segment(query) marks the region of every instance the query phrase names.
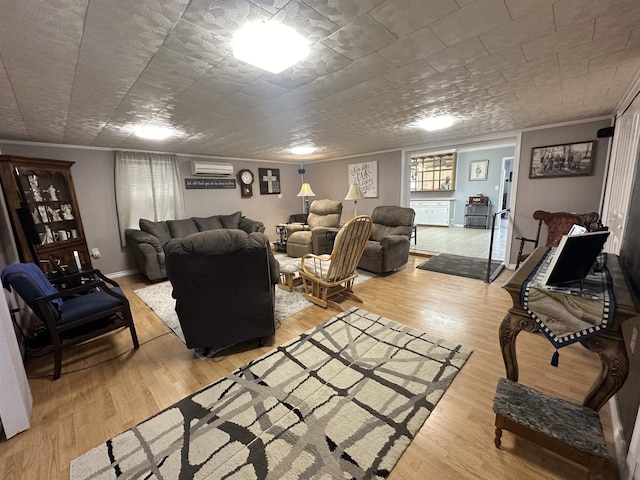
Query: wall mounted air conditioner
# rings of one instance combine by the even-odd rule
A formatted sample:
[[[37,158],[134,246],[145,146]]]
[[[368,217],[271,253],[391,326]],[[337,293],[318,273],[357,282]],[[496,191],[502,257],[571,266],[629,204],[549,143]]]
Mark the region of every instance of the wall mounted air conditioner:
[[[208,162],[204,161],[192,160],[191,163],[191,171],[192,175],[203,176],[229,176],[233,175],[233,165],[226,163]]]

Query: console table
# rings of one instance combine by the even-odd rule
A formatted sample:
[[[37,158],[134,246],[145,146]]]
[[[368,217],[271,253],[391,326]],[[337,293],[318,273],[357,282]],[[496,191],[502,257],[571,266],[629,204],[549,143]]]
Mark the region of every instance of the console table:
[[[583,401],[584,406],[597,411],[621,388],[628,375],[629,362],[622,335],[621,327],[624,322],[640,313],[635,308],[633,298],[616,255],[608,254],[607,267],[612,278],[615,298],[615,307],[613,323],[609,328],[586,338],[579,343],[599,355],[602,367],[601,372]],[[508,379],[518,382],[518,364],[516,354],[516,339],[520,331],[537,332],[537,325],[523,308],[520,297],[522,285],[541,260],[548,248],[539,246],[502,286],[511,294],[513,304],[501,323],[499,331],[500,345]]]

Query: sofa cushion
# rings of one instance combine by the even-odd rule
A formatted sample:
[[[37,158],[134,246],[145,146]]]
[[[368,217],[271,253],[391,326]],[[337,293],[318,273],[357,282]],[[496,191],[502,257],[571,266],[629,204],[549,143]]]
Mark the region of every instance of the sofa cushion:
[[[204,218],[192,217],[199,231],[204,231],[215,230],[224,228],[224,227],[218,215],[208,217]]]
[[[165,221],[155,222],[145,219],[140,219],[139,224],[140,230],[141,230],[157,237],[162,244],[166,243],[168,241],[172,238],[167,224]]]
[[[220,215],[218,216],[222,224],[225,229],[239,229],[240,220],[242,216],[242,211],[238,211],[229,215]]]
[[[173,238],[182,238],[186,236],[194,233],[198,233],[198,228],[196,224],[192,218],[187,219],[177,220],[167,220],[167,224],[172,239]]]

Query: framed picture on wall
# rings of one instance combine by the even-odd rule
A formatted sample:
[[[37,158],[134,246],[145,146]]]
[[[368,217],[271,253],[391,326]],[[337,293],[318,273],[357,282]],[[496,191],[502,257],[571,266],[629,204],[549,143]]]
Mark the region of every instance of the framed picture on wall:
[[[267,194],[281,194],[280,180],[280,176],[279,169],[271,169],[259,168],[258,171],[259,174],[258,177],[260,189],[260,193],[264,195]]]
[[[348,184],[358,184],[363,195],[367,198],[378,198],[378,161],[370,161],[372,162],[367,162],[348,165]]]
[[[488,174],[488,166],[489,160],[475,160],[469,162],[469,181],[486,181]]]
[[[584,141],[586,142],[573,143],[539,147],[533,148],[532,151],[529,178],[551,178],[586,175],[591,175],[592,171],[595,143],[595,141]]]

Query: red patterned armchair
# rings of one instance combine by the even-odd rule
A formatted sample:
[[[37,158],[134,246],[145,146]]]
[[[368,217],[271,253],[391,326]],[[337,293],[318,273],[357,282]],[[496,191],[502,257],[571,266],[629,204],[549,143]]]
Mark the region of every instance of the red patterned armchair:
[[[579,214],[571,212],[550,212],[538,210],[533,213],[533,218],[538,221],[538,227],[535,239],[531,239],[520,236],[515,238],[521,241],[517,258],[516,268],[528,257],[529,253],[523,253],[524,245],[528,242],[534,244],[534,249],[538,247],[542,224],[544,222],[547,226],[547,238],[545,246],[550,247],[558,246],[562,236],[567,234],[573,225],[577,224],[586,228],[590,231],[594,230],[598,227],[599,215],[596,211],[583,214]]]

